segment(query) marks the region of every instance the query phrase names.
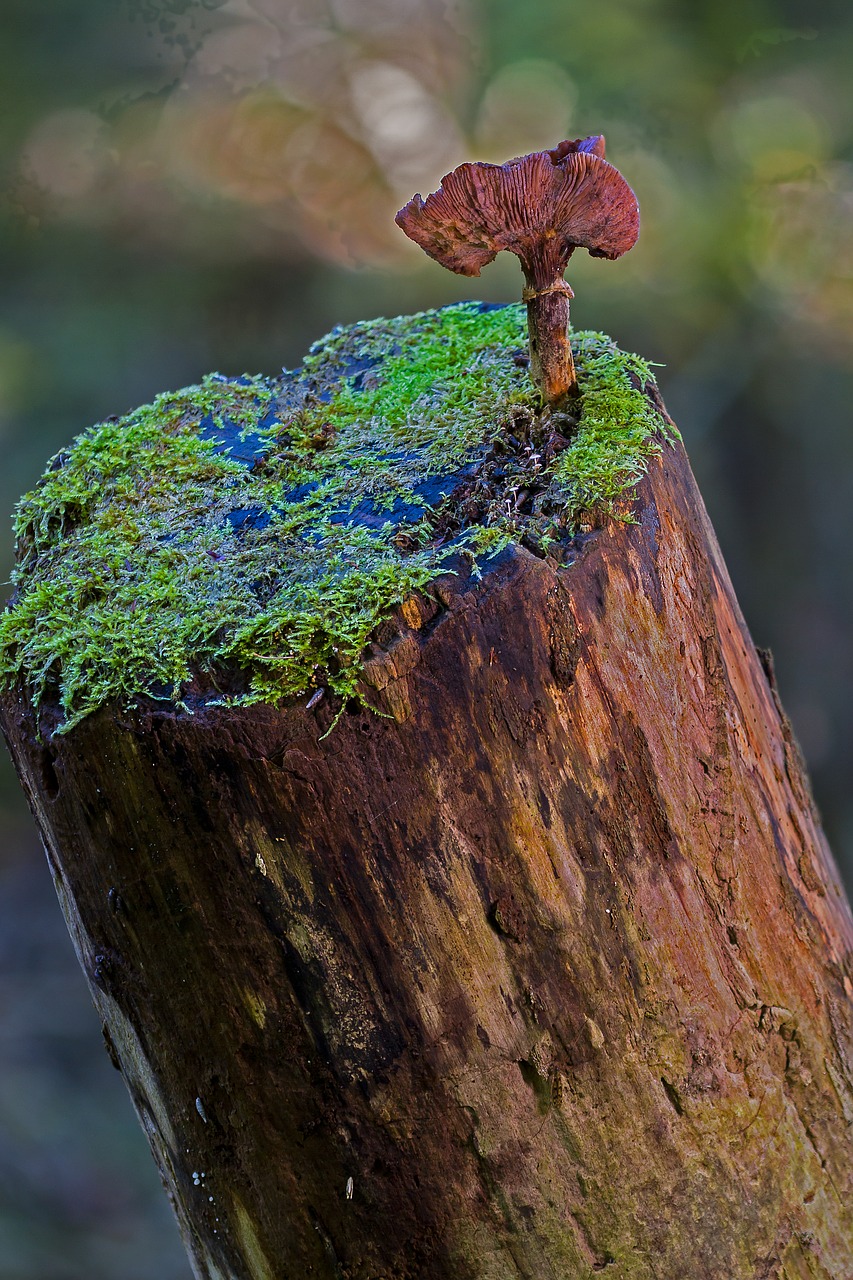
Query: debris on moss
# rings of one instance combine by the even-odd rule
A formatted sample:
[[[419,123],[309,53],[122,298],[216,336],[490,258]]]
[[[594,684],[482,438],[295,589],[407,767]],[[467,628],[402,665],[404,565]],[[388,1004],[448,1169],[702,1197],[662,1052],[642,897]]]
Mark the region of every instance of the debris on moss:
[[[210,702],[275,702],[324,687],[346,699],[356,691],[363,650],[374,628],[413,591],[426,587],[459,554],[479,565],[514,540],[546,554],[592,513],[625,518],[631,488],[674,431],[647,393],[654,384],[647,364],[596,332],[572,334],[582,395],[574,417],[540,409],[526,370],[524,308],[465,303],[434,311],[336,329],[312,348],[301,369],[273,379],[208,375],[199,386],[159,396],[152,404],[92,427],[52,460],[35,489],[21,500],[15,518],[18,557],[12,599],[0,619],[0,681],[25,681],[35,702],[56,706],[62,733],[109,700],[148,697],[183,706],[195,688]]]

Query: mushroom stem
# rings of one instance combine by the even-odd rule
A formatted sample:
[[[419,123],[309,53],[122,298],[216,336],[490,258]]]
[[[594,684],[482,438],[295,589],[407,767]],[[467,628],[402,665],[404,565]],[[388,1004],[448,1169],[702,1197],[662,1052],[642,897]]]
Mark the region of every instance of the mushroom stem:
[[[539,291],[530,285],[524,289],[523,298],[527,307],[531,378],[540,391],[544,404],[555,406],[578,393],[576,372],[568,332],[570,299],[574,296],[566,281],[561,280]]]

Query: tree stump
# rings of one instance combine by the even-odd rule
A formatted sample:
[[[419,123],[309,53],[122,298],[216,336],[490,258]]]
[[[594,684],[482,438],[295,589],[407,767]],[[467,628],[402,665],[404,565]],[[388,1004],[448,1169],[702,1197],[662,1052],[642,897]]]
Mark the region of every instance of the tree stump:
[[[405,598],[374,633],[350,692],[231,705],[197,672],[182,702],[111,698],[63,734],[49,686],[38,708],[24,676],[2,696],[3,727],[45,843],[60,900],[101,1017],[108,1051],[125,1079],[177,1215],[197,1276],[210,1280],[578,1280],[600,1273],[617,1280],[753,1280],[757,1277],[840,1279],[853,1274],[853,926],[769,662],[751,642],[681,444],[663,446],[631,493],[633,521],[586,518],[544,549],[522,534],[477,562],[462,554]]]

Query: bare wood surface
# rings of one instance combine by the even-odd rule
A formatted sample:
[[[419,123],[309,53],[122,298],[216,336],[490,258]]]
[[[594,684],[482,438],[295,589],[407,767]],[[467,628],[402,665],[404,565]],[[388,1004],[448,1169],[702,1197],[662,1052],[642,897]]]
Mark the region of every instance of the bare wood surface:
[[[3,724],[46,845],[60,897],[117,1066],[123,1072],[181,1223],[198,1276],[218,1280],[516,1280],[805,1278],[840,1280],[853,1274],[853,925],[771,677],[748,634],[681,448],[654,462],[639,489],[638,524],[609,526],[568,543],[562,566],[515,548],[478,581],[444,577],[432,599],[410,600],[374,645],[364,692],[389,716],[354,710],[326,738],[333,706],[198,710],[193,715],[107,708],[54,740],[40,742],[27,700],[6,696]]]

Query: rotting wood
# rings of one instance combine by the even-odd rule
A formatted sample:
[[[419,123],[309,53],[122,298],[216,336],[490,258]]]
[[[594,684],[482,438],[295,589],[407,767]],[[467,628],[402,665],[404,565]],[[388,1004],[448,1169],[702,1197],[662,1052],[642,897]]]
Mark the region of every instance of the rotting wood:
[[[611,524],[565,544],[563,565],[512,547],[478,580],[448,574],[383,630],[365,672],[365,695],[386,714],[347,713],[327,738],[334,705],[200,709],[194,714],[106,707],[55,739],[42,741],[25,698],[5,695],[2,723],[43,836],[61,901],[115,1061],[123,1073],[175,1207],[198,1277],[244,1280],[502,1280],[606,1276],[660,1280],[853,1276],[853,925],[772,680],[747,631],[681,446],[653,461],[638,488],[637,524]]]

